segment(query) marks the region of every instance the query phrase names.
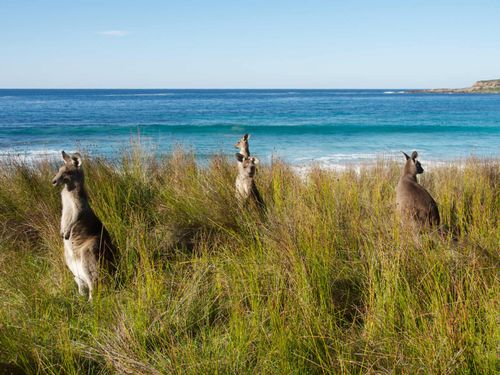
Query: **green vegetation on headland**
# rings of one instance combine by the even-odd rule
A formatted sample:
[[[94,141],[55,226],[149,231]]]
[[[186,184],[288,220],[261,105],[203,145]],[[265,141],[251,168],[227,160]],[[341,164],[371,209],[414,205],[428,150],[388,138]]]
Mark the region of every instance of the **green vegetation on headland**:
[[[419,90],[412,90],[412,92],[442,93],[500,93],[500,78],[495,80],[483,80],[475,82],[471,87],[465,88],[450,89],[450,88],[431,89]]]
[[[500,160],[482,161],[471,159],[460,165],[452,163],[423,174],[421,181],[438,202],[442,221],[441,231],[418,231],[401,225],[395,211],[395,188],[403,163],[378,162],[375,166],[342,172],[313,169],[305,180],[287,164],[278,162],[260,168],[256,181],[269,210],[264,217],[250,208],[241,212],[234,195],[235,162],[216,155],[207,167],[197,167],[193,155],[178,152],[159,161],[134,154],[115,164],[97,159],[84,161],[87,188],[93,208],[105,224],[121,253],[116,283],[98,290],[91,304],[79,296],[71,273],[64,263],[62,241],[59,234],[60,194],[50,183],[59,165],[43,162],[33,165],[3,161],[0,168],[0,369],[8,364],[30,373],[111,373],[158,374],[265,373],[269,374],[340,373],[497,373],[498,365],[499,326]]]

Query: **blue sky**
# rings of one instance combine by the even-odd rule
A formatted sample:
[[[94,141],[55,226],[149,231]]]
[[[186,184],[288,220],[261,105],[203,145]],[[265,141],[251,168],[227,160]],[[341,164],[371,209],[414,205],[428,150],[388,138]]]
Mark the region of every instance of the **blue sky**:
[[[111,1],[0,0],[0,88],[350,88],[464,87],[479,79],[500,78],[500,0],[440,1],[414,0],[286,1],[282,0],[226,1],[171,0]]]

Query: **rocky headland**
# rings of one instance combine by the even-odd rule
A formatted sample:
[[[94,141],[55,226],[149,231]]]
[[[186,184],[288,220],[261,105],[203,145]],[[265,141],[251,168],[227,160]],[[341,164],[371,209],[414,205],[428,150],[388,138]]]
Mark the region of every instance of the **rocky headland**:
[[[444,88],[432,89],[414,90],[411,92],[436,93],[489,93],[489,94],[493,93],[500,94],[500,79],[496,79],[494,80],[481,80],[474,83],[471,87],[463,88]]]

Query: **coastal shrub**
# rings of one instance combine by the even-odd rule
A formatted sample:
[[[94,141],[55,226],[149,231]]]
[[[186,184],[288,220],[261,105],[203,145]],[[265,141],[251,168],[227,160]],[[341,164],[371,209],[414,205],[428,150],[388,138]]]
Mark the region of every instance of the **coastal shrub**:
[[[92,305],[80,296],[63,258],[63,245],[59,236],[60,192],[50,184],[59,162],[43,161],[29,164],[18,160],[3,160],[0,165],[0,368],[35,373],[151,373],[249,373],[289,374],[318,373],[495,373],[498,369],[498,330],[500,215],[500,160],[471,160],[433,168],[420,179],[438,202],[443,224],[440,230],[420,232],[401,226],[394,208],[395,190],[401,165],[381,160],[374,165],[339,172],[312,167],[306,174],[279,160],[260,167],[256,180],[268,208],[265,215],[238,207],[234,196],[235,161],[216,154],[207,165],[197,165],[194,155],[178,150],[164,157],[145,156],[136,150],[115,161],[91,159],[84,161],[87,188],[93,208],[106,226],[120,251],[118,282],[101,288]]]

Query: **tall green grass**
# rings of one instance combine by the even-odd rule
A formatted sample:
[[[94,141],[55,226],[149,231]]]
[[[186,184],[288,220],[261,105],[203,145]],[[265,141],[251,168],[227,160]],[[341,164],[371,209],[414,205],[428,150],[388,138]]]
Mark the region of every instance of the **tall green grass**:
[[[494,373],[498,371],[499,325],[500,161],[467,160],[463,166],[450,164],[423,175],[421,180],[438,202],[443,224],[440,231],[419,231],[401,224],[394,210],[396,186],[401,165],[379,161],[376,166],[342,172],[313,169],[305,179],[288,165],[278,161],[260,168],[256,181],[269,209],[265,217],[251,209],[241,211],[234,199],[235,163],[215,155],[207,167],[198,167],[192,155],[178,151],[160,160],[133,153],[114,163],[98,159],[85,161],[86,182],[92,206],[107,227],[120,251],[120,264],[115,282],[100,289],[92,305],[79,295],[70,272],[64,264],[62,242],[59,236],[60,194],[50,183],[57,165],[46,161],[32,165],[6,160],[0,166],[0,368],[8,364],[29,373],[177,373],[181,374],[224,373],[302,374],[307,373]]]

